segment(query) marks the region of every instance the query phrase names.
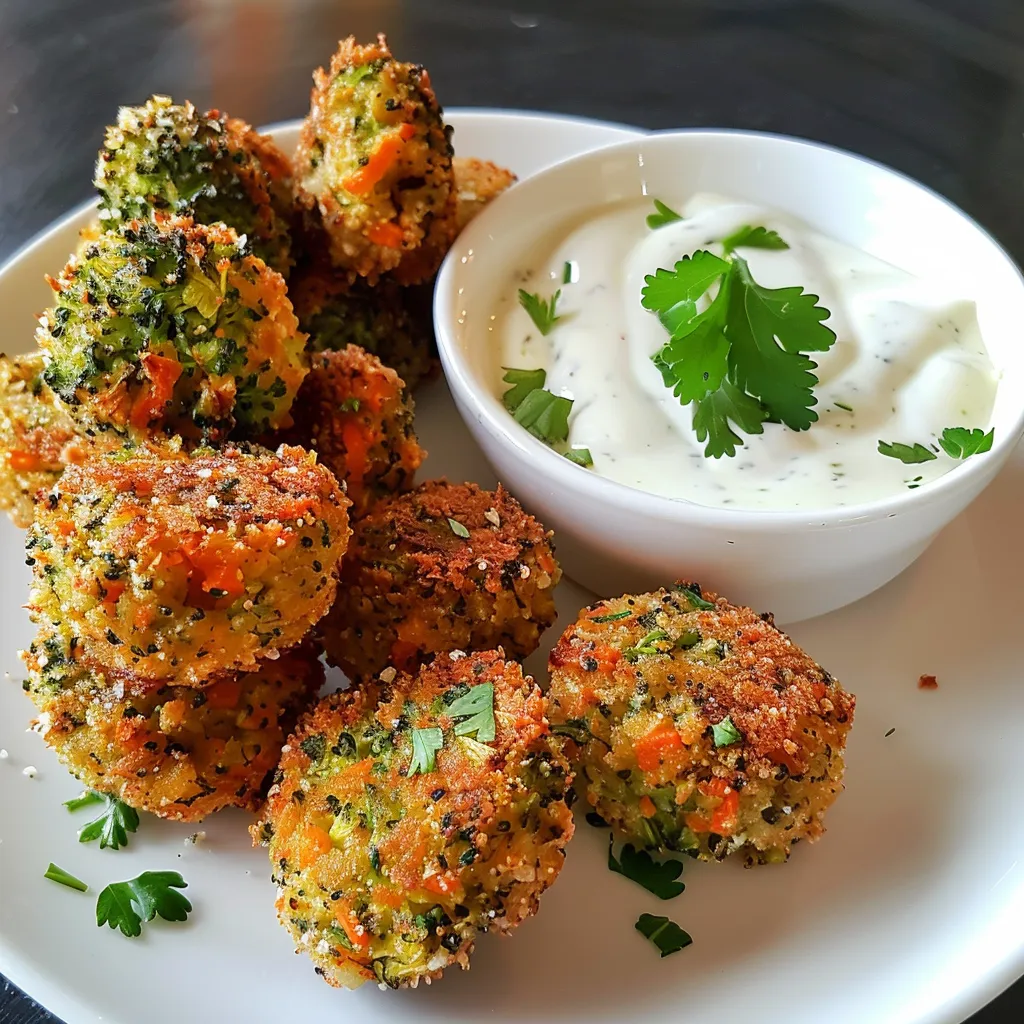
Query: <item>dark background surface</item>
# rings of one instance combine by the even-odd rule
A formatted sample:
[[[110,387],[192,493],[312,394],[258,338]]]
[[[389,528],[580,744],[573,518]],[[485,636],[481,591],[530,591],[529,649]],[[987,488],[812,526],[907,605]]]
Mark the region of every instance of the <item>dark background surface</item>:
[[[92,164],[103,130],[120,104],[141,102],[154,91],[220,108],[257,124],[301,116],[307,107],[311,68],[328,61],[336,39],[351,33],[364,38],[385,30],[397,54],[428,66],[439,98],[448,106],[497,106],[571,113],[659,128],[690,126],[742,127],[793,134],[834,144],[888,163],[935,188],[972,214],[1024,264],[1024,0],[567,0],[510,5],[477,0],[0,0],[0,261],[61,213],[88,198]],[[0,1024],[42,1024],[55,1019],[5,984],[0,984]],[[973,1019],[974,1024],[1015,1024],[1024,1018],[1024,983],[1020,983]]]

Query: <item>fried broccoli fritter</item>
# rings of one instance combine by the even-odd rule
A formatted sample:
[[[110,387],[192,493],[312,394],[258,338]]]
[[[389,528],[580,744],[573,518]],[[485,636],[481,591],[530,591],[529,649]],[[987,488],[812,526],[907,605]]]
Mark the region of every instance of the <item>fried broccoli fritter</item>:
[[[77,434],[74,424],[41,378],[44,362],[38,353],[11,358],[0,356],[0,509],[6,511],[16,526],[24,528],[31,524],[34,512],[34,499],[37,492],[50,487],[56,482],[66,463],[82,461],[92,441]]]
[[[106,227],[148,217],[153,210],[187,216],[202,224],[224,223],[249,239],[253,253],[286,277],[292,264],[289,225],[292,206],[289,162],[268,137],[259,135],[246,123],[213,110],[201,115],[191,103],[175,104],[167,96],[154,96],[141,107],[121,107],[116,124],[108,127],[96,167],[95,184],[100,194],[100,217]]]
[[[87,244],[81,257],[73,255],[58,279],[49,279],[56,297],[36,334],[46,361],[43,377],[82,429],[107,430],[141,441],[160,433],[215,440],[221,438],[237,423],[253,431],[286,425],[291,403],[307,371],[306,337],[299,329],[282,277],[249,252],[231,227],[201,225],[189,219],[156,215],[153,220],[133,220]]]
[[[512,172],[493,163],[475,158],[454,157],[453,168],[456,202],[456,225],[458,233],[496,197],[516,182],[517,178]]]
[[[350,284],[347,276],[330,265],[326,259],[313,258],[295,271],[289,283],[289,292],[301,329],[309,335],[310,351],[341,350],[352,343],[377,356],[385,366],[392,367],[411,390],[436,372],[437,362],[432,352],[433,332],[429,303],[417,302],[419,289],[406,289],[385,278],[372,287],[360,280]]]
[[[77,637],[76,658],[84,666],[122,681],[197,685],[227,671],[246,671],[299,641],[330,606],[337,584],[337,564],[348,542],[347,501],[333,475],[302,449],[282,447],[275,454],[259,447],[185,452],[164,444],[121,451],[69,467],[38,509],[26,546],[34,577],[29,610],[42,627],[62,627]]]
[[[340,43],[327,73],[321,68],[315,72],[310,111],[303,126],[294,165],[299,195],[315,202],[330,242],[330,255],[336,266],[372,281],[424,248],[435,254],[427,264],[418,259],[415,273],[407,272],[402,283],[426,280],[434,273],[455,231],[451,140],[424,67],[396,61],[382,34],[375,43],[361,47],[352,36]]]
[[[540,894],[557,879],[574,826],[566,798],[572,775],[561,749],[561,738],[550,734],[541,690],[499,651],[438,660],[415,677],[397,678],[392,686],[338,693],[322,701],[289,739],[260,825],[252,827],[254,838],[270,846],[280,920],[328,983],[352,988],[372,979],[393,988],[416,985],[421,978],[434,979],[453,963],[466,969],[477,934],[493,930],[505,934],[537,911]]]
[[[354,534],[342,566],[338,598],[320,628],[328,659],[356,681],[371,678],[390,666],[408,671],[444,652],[502,647],[513,657],[524,658],[537,648],[540,635],[555,619],[554,589],[561,576],[550,542],[551,535],[501,487],[490,493],[473,484],[455,485],[433,480],[409,493],[377,504],[354,527]]]
[[[25,687],[40,710],[38,729],[66,767],[89,788],[114,795],[131,806],[164,817],[194,822],[227,806],[257,810],[268,774],[276,767],[282,744],[301,711],[316,695],[324,680],[322,665],[311,648],[297,648],[261,665],[259,671],[223,678],[201,689],[175,685],[130,687],[79,664],[60,635],[44,631],[24,656],[30,674]]]
[[[362,349],[353,345],[339,351],[313,355],[311,369],[298,394],[293,410],[294,426],[271,437],[269,447],[282,443],[297,445],[316,451],[320,460],[344,485],[352,505],[350,516],[355,519],[365,514],[376,500],[411,489],[415,475],[426,454],[416,440],[413,423],[413,401],[399,375]]]
[[[684,582],[670,589],[593,604],[566,630],[549,657],[552,726],[575,738],[586,799],[623,839],[656,850],[685,852],[705,860],[719,860],[739,850],[748,863],[785,861],[795,841],[816,839],[824,832],[823,816],[842,788],[844,745],[854,717],[855,699],[767,619]]]

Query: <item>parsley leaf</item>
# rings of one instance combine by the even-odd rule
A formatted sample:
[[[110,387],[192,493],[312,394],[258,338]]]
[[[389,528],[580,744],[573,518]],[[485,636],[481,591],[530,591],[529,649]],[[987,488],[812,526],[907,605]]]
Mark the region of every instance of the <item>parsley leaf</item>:
[[[752,227],[747,225],[740,228],[721,241],[725,252],[730,253],[740,246],[773,250],[783,250],[791,248],[775,231],[761,226]]]
[[[417,774],[425,774],[434,771],[436,766],[436,755],[443,745],[443,732],[438,726],[427,728],[413,728],[411,732],[413,753],[406,775],[411,777]]]
[[[114,796],[107,794],[100,794],[105,806],[99,815],[82,828],[79,834],[79,842],[84,843],[99,839],[100,849],[109,848],[116,850],[128,844],[127,832],[137,832],[139,824],[139,817],[137,811]]]
[[[730,716],[726,716],[719,723],[712,725],[713,741],[716,748],[732,745],[743,740],[743,735],[737,728],[732,721]]]
[[[472,687],[448,707],[447,714],[453,719],[464,719],[455,725],[455,735],[466,736],[475,733],[478,741],[488,743],[495,739],[496,731],[494,712],[494,689],[492,683],[484,683]]]
[[[531,433],[548,444],[566,441],[568,437],[568,417],[573,404],[572,400],[561,396],[557,396],[546,390],[534,389],[520,403],[513,414],[515,419]]]
[[[812,391],[819,379],[811,372],[817,365],[803,353],[829,350],[836,340],[836,334],[822,323],[831,313],[817,303],[819,298],[797,286],[775,289],[763,288],[752,278],[746,261],[736,255],[733,264],[728,309],[728,335],[731,345],[729,356],[730,379],[738,386],[762,402],[772,414],[793,430],[808,429],[818,418],[811,408],[817,402]]]
[[[657,862],[644,850],[636,850],[632,844],[627,844],[620,850],[620,858],[616,860],[613,850],[613,843],[609,842],[608,865],[609,870],[621,874],[645,888],[662,900],[672,899],[684,891],[685,885],[677,880],[683,871],[683,863],[677,860],[667,860],[662,863]]]
[[[737,446],[743,445],[743,440],[732,428],[731,424],[748,434],[759,434],[763,432],[763,423],[767,418],[767,413],[759,402],[725,379],[720,388],[695,404],[693,408],[693,425],[698,441],[707,443],[704,453],[706,457],[719,458],[723,456],[735,457]]]
[[[897,442],[889,443],[879,440],[878,445],[878,452],[883,455],[897,459],[905,464],[917,464],[935,460],[937,455],[919,442],[911,446]]]
[[[193,907],[186,897],[175,890],[188,887],[180,874],[172,871],[144,872],[132,880],[108,884],[99,894],[96,907],[97,925],[107,924],[112,929],[118,928],[126,937],[136,937],[141,934],[141,925],[158,915],[166,921],[185,921]]]
[[[569,449],[563,453],[564,457],[575,464],[585,468],[593,467],[593,460],[589,448],[583,447]]]
[[[656,212],[647,216],[646,221],[647,227],[653,230],[672,222],[682,220],[682,216],[673,210],[660,200],[655,199],[653,200]]]
[[[622,655],[628,663],[634,663],[644,656],[652,656],[664,653],[655,645],[660,641],[668,638],[668,633],[662,629],[654,629],[647,633],[636,645],[623,650]]]
[[[635,929],[651,941],[659,950],[662,957],[681,950],[692,943],[692,937],[677,925],[666,917],[647,914],[641,914],[635,925]]]
[[[652,357],[665,382],[682,405],[701,400],[720,388],[727,373],[730,344],[719,324],[713,320],[703,320],[690,332],[675,336]]]
[[[961,427],[946,427],[937,442],[948,455],[955,459],[965,459],[973,455],[987,452],[991,449],[994,438],[994,428],[985,433],[981,428],[972,429]]]
[[[522,289],[518,289],[518,296],[520,304],[527,313],[542,335],[546,336],[561,317],[555,314],[556,305],[561,295],[560,289],[548,300],[543,299],[539,294],[529,293]]]
[[[503,403],[508,411],[514,412],[522,402],[532,391],[542,388],[546,380],[546,371],[542,369],[535,369],[531,370],[503,367],[504,372],[503,381],[512,385],[502,396]]]
[[[446,519],[453,534],[463,539],[468,539],[470,536],[470,532],[466,526],[457,520],[450,517]]]
[[[79,796],[66,801],[62,804],[70,812],[74,812],[84,807],[97,803],[103,802],[104,798],[101,794],[91,790],[84,790]]]
[[[84,892],[88,890],[88,885],[58,866],[51,862],[44,874],[45,878],[49,879],[80,892]]]

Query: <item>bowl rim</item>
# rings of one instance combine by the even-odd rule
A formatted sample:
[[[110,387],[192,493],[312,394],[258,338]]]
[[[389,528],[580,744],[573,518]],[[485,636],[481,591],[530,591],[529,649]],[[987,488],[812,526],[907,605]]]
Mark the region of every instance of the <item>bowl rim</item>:
[[[710,506],[646,491],[595,474],[573,463],[524,430],[508,429],[512,420],[496,396],[481,382],[459,349],[454,311],[456,277],[464,255],[492,238],[491,228],[514,202],[524,202],[549,179],[583,174],[587,166],[628,155],[636,159],[646,147],[670,148],[677,143],[727,138],[798,151],[819,151],[901,181],[946,207],[993,248],[1015,275],[1024,292],[1024,274],[1014,259],[993,235],[948,198],[906,174],[870,158],[836,146],[784,134],[743,129],[703,128],[662,129],[610,144],[558,162],[526,178],[495,199],[459,234],[438,272],[433,302],[433,317],[439,352],[448,383],[455,394],[472,404],[477,419],[488,432],[516,452],[516,457],[593,501],[602,501],[653,519],[690,522],[708,526],[727,526],[738,532],[781,532],[797,527],[819,530],[840,528],[890,518],[969,490],[980,481],[979,493],[1009,457],[1024,432],[1024,396],[1011,428],[995,438],[991,451],[963,461],[948,472],[918,488],[886,497],[839,507],[792,509],[746,509]]]

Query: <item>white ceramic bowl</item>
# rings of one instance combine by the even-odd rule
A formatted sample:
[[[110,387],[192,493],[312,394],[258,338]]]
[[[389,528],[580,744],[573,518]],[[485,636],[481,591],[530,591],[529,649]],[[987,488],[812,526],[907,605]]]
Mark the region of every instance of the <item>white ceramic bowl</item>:
[[[695,130],[645,136],[565,161],[521,183],[499,198],[459,236],[439,275],[435,299],[435,320],[442,361],[454,399],[469,429],[500,477],[526,506],[555,530],[561,564],[570,577],[605,596],[646,589],[683,577],[694,579],[756,609],[773,610],[780,621],[791,622],[827,612],[869,594],[906,568],[997,474],[1024,431],[1024,279],[1010,258],[976,223],[942,197],[884,166],[823,145],[758,133]],[[489,344],[488,319],[513,267],[546,235],[603,204],[660,195],[686,195],[710,190],[795,214],[824,233],[925,278],[949,281],[952,292],[975,298],[982,334],[1000,378],[993,416],[996,440],[990,453],[974,457],[921,488],[856,506],[818,511],[746,511],[705,507],[639,491],[575,466],[518,427],[496,397],[500,355]]]

